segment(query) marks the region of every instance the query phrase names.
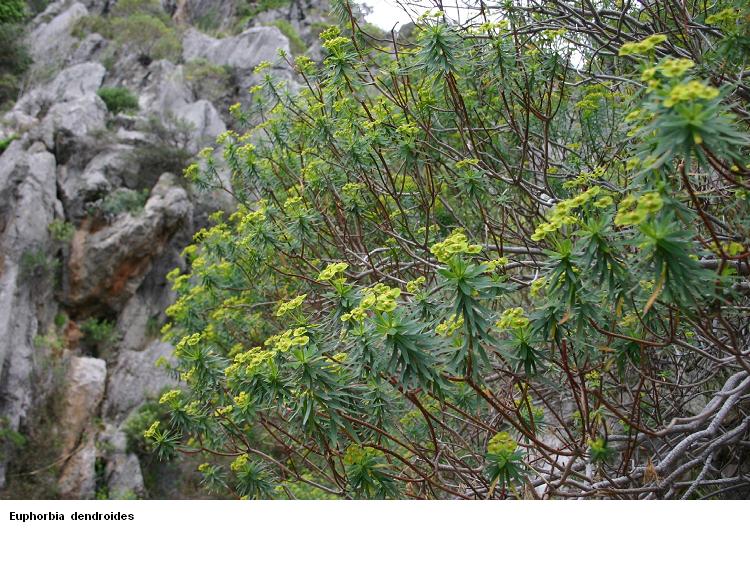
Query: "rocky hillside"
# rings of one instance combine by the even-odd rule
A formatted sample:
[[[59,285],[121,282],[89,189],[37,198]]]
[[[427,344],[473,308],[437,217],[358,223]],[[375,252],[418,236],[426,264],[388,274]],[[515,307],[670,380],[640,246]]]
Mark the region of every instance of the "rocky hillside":
[[[65,0],[54,2],[28,22],[26,44],[33,63],[24,77],[22,93],[0,122],[0,140],[5,148],[0,157],[0,497],[66,497],[70,498],[186,496],[192,487],[189,470],[157,470],[135,445],[138,414],[152,407],[161,390],[178,384],[156,360],[170,357],[171,347],[160,340],[159,331],[172,296],[165,276],[172,268],[184,266],[182,249],[213,211],[231,206],[231,197],[196,194],[180,177],[189,158],[233,125],[228,105],[249,97],[248,90],[260,80],[253,70],[264,60],[272,62],[272,73],[292,79],[277,52],[316,54],[315,39],[322,26],[322,6],[274,1],[247,2],[206,0]]]

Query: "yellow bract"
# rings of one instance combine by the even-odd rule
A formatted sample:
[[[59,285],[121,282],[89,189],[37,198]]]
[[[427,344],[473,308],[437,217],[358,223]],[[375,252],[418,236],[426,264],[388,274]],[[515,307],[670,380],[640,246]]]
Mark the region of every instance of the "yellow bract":
[[[592,186],[582,193],[572,198],[563,200],[557,203],[550,211],[547,217],[549,221],[539,225],[531,237],[532,241],[540,241],[549,234],[556,231],[565,225],[572,225],[578,223],[578,219],[571,214],[572,211],[585,205],[604,191],[600,186]],[[602,206],[594,204],[598,207]]]
[[[470,254],[478,254],[482,249],[481,245],[475,244],[469,244],[466,236],[463,230],[455,230],[443,241],[435,244],[429,249],[441,263],[447,263],[454,255],[463,253]]]
[[[293,330],[288,330],[281,334],[272,336],[266,340],[264,344],[268,347],[272,347],[274,351],[276,351],[284,353],[295,347],[305,346],[309,342],[309,338],[306,334],[306,328],[301,327]]]
[[[622,45],[618,53],[621,56],[646,54],[653,51],[657,45],[667,41],[667,35],[657,34],[646,38],[639,42],[630,42]]]
[[[217,408],[214,413],[214,416],[219,417],[229,414],[233,411],[233,407],[232,405],[228,405],[228,406]]]
[[[237,406],[241,409],[247,408],[251,402],[251,398],[249,394],[243,391],[239,395],[234,397],[233,400]]]
[[[530,321],[525,315],[524,310],[520,307],[506,309],[496,323],[496,326],[500,329],[508,329],[523,328],[527,326]]]
[[[488,443],[487,450],[488,453],[493,455],[510,456],[517,450],[518,444],[511,436],[508,432],[500,432],[493,436]]]
[[[441,336],[446,337],[450,337],[459,329],[463,326],[464,322],[463,316],[458,316],[454,314],[447,319],[439,324],[436,329],[436,333]]]
[[[231,470],[236,473],[245,470],[249,462],[249,456],[246,454],[242,454],[237,456],[230,466]]]
[[[159,404],[163,404],[171,402],[177,399],[181,396],[182,392],[178,389],[174,389],[166,392],[162,395],[159,401]]]
[[[531,283],[530,288],[530,295],[533,297],[537,297],[546,285],[546,281],[547,281],[545,277],[541,277],[536,279]]]
[[[673,87],[668,96],[663,103],[665,107],[669,108],[678,103],[687,102],[692,102],[698,100],[710,100],[719,96],[720,91],[716,88],[708,86],[697,80],[693,80]]]
[[[191,181],[196,181],[200,176],[200,168],[198,164],[192,162],[188,167],[184,169],[183,174],[186,180]]]
[[[300,307],[307,296],[306,293],[298,296],[287,302],[282,303],[278,308],[275,314],[278,317],[282,316],[290,311]]]
[[[679,59],[667,58],[660,63],[657,68],[665,77],[672,78],[678,78],[685,74],[687,71],[695,66],[694,62],[688,59]]]
[[[406,286],[406,289],[408,293],[414,294],[420,291],[422,287],[426,282],[426,277],[420,277],[416,279],[408,282]]]
[[[509,263],[509,259],[506,257],[499,257],[501,258],[496,258],[486,262],[485,264],[490,272],[494,272],[497,268],[497,267],[501,267],[506,265]]]
[[[637,199],[633,196],[629,196],[620,202],[619,209],[614,221],[615,225],[624,226],[638,225],[644,221],[649,214],[657,213],[663,206],[663,200],[658,192],[649,192]]]
[[[144,438],[151,439],[153,439],[158,431],[158,427],[160,426],[160,422],[158,421],[154,421],[151,425],[143,434]]]
[[[335,276],[345,271],[348,267],[347,263],[340,262],[338,263],[332,263],[327,266],[318,276],[318,281],[328,281],[332,280]]]

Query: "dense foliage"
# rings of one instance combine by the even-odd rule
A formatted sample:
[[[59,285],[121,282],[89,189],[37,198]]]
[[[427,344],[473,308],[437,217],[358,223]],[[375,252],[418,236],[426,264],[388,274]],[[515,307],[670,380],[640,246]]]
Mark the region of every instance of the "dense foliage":
[[[180,36],[172,21],[163,9],[160,0],[120,0],[104,15],[85,16],[76,25],[78,34],[82,36],[95,31],[113,42],[113,48],[136,56],[145,67],[156,59],[178,60],[181,55],[181,47]]]
[[[31,60],[22,41],[22,24],[27,15],[26,1],[22,0],[5,0],[0,5],[0,109],[8,105],[18,94],[21,77],[31,64]]]
[[[253,106],[230,108],[238,123],[256,128],[223,134],[184,174],[200,189],[224,188],[238,199],[237,212],[218,215],[184,252],[190,269],[169,275],[179,298],[169,310],[165,336],[176,344],[177,370],[185,384],[160,398],[171,410],[170,423],[156,421],[144,434],[157,454],[194,453],[206,488],[248,497],[309,496],[432,498],[681,497],[746,495],[750,430],[750,298],[748,79],[750,9],[742,2],[695,3],[659,0],[646,5],[606,0],[581,4],[562,0],[491,3],[462,25],[435,11],[418,21],[413,44],[367,37],[344,0],[334,6],[340,24],[321,35],[327,56],[320,66],[302,56],[293,63],[303,89],[290,92],[261,66]]]
[[[105,87],[98,90],[97,94],[104,102],[109,112],[116,114],[123,112],[133,112],[139,110],[139,104],[137,96],[128,89],[124,87]]]

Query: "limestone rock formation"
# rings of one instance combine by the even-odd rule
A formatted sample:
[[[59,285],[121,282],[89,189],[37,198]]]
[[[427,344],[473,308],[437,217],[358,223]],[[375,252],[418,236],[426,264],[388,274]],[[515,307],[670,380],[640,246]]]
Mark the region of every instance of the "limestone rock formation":
[[[71,454],[75,449],[83,434],[91,422],[91,413],[96,413],[104,396],[107,370],[105,360],[89,357],[72,357],[66,377],[62,416],[66,423],[62,430],[60,439],[64,456]]]
[[[104,396],[107,370],[105,360],[89,357],[72,357],[66,376],[62,412],[62,419],[66,422],[61,428],[60,440],[62,451],[62,469],[58,484],[60,494],[65,498],[87,499],[94,498],[96,482],[96,456],[97,452],[95,440],[97,430],[92,420],[92,414],[98,413],[99,406]]]
[[[105,492],[114,497],[147,496],[138,456],[128,450],[127,422],[147,401],[157,399],[163,390],[180,384],[154,362],[172,354],[172,346],[157,339],[165,308],[175,300],[165,276],[172,268],[184,265],[180,252],[212,211],[233,207],[229,194],[196,194],[179,177],[190,157],[234,124],[226,109],[228,103],[248,97],[247,90],[259,80],[252,72],[264,59],[272,62],[275,76],[292,81],[291,72],[280,66],[279,49],[289,52],[289,40],[271,23],[281,17],[278,10],[241,21],[245,30],[238,34],[237,1],[163,0],[162,5],[179,25],[174,29],[183,37],[181,58],[147,61],[122,48],[105,29],[90,30],[83,24],[95,18],[107,18],[114,3],[110,0],[53,0],[29,23],[27,42],[34,62],[15,105],[0,118],[0,139],[16,138],[0,155],[0,426],[33,438],[50,451],[55,483],[45,490],[69,498],[92,498]],[[225,69],[229,84],[219,92],[197,90],[186,77],[186,66],[196,59]],[[14,479],[24,452],[0,437],[0,492]],[[109,109],[99,91],[103,88],[126,88],[137,97],[139,109],[123,112]],[[86,321],[113,330],[105,353],[87,341]],[[48,437],[38,428],[50,401],[55,403]],[[215,38],[195,29],[198,25],[222,30]]]
[[[54,157],[38,142],[25,151],[21,142],[14,142],[0,157],[0,415],[11,429],[17,428],[38,395],[43,394],[44,381],[35,376],[36,352],[34,341],[54,313],[55,306],[51,296],[54,284],[50,275],[52,263],[46,254],[49,238],[48,225],[63,211],[56,197]],[[5,457],[0,455],[0,488],[5,484]]]
[[[72,240],[64,290],[64,298],[67,305],[78,308],[120,310],[137,289],[155,257],[159,255],[178,225],[190,219],[191,205],[186,191],[176,183],[175,176],[165,173],[151,192],[142,214],[121,213],[111,225],[94,230],[85,225],[78,229]]]
[[[93,499],[96,493],[96,457],[97,453],[94,434],[85,437],[85,442],[77,448],[63,466],[58,483],[59,492],[63,498],[78,499]]]
[[[107,396],[102,410],[107,419],[116,423],[121,423],[127,415],[149,398],[153,399],[158,398],[163,391],[169,388],[178,386],[178,381],[170,377],[164,369],[156,366],[155,362],[159,357],[168,356],[171,351],[171,345],[158,341],[154,341],[142,351],[128,350],[121,352],[111,374]]]
[[[261,62],[266,61],[273,63],[279,60],[278,51],[282,50],[289,53],[289,41],[276,27],[262,26],[246,30],[237,36],[226,38],[213,38],[195,29],[188,30],[183,39],[183,56],[186,60],[203,59],[220,66],[229,66],[236,70],[242,93],[257,82],[258,78],[254,77],[253,71]]]
[[[62,67],[66,62],[66,57],[75,47],[76,41],[71,32],[78,21],[89,14],[88,10],[83,4],[76,2],[71,5],[65,2],[53,2],[44,12],[37,17],[29,37],[29,44],[32,57],[38,66],[57,66]]]

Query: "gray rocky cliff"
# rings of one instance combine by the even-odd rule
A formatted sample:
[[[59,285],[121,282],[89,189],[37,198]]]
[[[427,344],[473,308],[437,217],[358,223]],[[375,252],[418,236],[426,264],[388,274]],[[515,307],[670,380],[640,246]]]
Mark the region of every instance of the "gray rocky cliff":
[[[143,404],[179,383],[154,362],[171,354],[171,345],[160,341],[158,331],[173,296],[164,275],[183,263],[180,253],[212,211],[230,206],[229,197],[199,196],[180,179],[181,169],[191,156],[232,125],[226,102],[244,98],[255,81],[253,70],[263,59],[273,62],[276,75],[294,81],[279,62],[278,50],[290,51],[289,39],[270,23],[291,13],[286,8],[237,20],[238,3],[203,0],[164,0],[162,4],[181,42],[181,50],[171,60],[136,58],[127,47],[84,25],[96,18],[107,18],[116,0],[54,1],[29,23],[27,42],[34,62],[16,104],[0,119],[0,138],[16,137],[0,156],[0,496],[92,498],[104,492],[111,496],[148,496],[142,462],[129,446],[125,426]],[[228,72],[220,90],[207,91],[190,79],[191,62],[200,62]],[[138,98],[138,111],[113,113],[100,95],[103,87],[125,87]],[[216,38],[204,32],[208,20],[217,27]],[[309,31],[296,15],[291,21],[298,30]],[[33,486],[40,476],[48,477],[44,489]],[[92,342],[92,328],[108,331]],[[178,489],[162,495],[182,496]]]

